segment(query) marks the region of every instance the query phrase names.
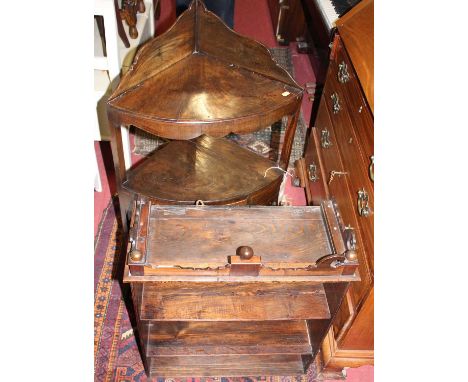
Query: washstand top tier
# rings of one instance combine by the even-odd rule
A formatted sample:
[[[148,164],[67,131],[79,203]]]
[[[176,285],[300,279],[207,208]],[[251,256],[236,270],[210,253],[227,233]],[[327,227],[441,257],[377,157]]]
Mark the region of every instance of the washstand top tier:
[[[303,90],[288,73],[274,61],[269,51],[264,45],[236,33],[224,24],[222,20],[207,10],[202,1],[194,0],[189,7],[166,33],[151,40],[139,50],[132,65],[108,100],[109,117],[117,124],[132,124],[152,134],[171,139],[190,139],[206,134],[216,137],[225,136],[231,132],[244,133],[259,130],[296,111],[300,106]]]

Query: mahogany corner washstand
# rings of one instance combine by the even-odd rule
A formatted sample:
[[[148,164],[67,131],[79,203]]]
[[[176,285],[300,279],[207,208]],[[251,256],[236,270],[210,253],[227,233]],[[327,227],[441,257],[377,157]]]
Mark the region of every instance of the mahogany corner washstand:
[[[305,373],[315,357],[351,282],[359,279],[354,230],[344,225],[337,207],[332,201],[325,201],[319,206],[291,207],[273,207],[265,205],[276,200],[283,173],[287,168],[302,97],[302,89],[287,73],[275,63],[266,47],[231,31],[198,0],[194,0],[189,8],[169,31],[146,44],[138,53],[132,66],[108,101],[108,117],[113,127],[112,145],[124,233],[128,241],[124,282],[130,283],[141,352],[147,374],[152,377],[296,375]],[[228,133],[249,133],[270,125],[284,116],[288,118],[283,146],[278,164],[256,155],[223,138]],[[141,164],[126,172],[120,140],[120,125],[133,125],[150,133],[172,140]],[[195,206],[197,200],[216,205]]]
[[[201,0],[194,0],[186,12],[181,15],[170,30],[146,43],[137,54],[133,64],[108,100],[108,116],[112,132],[111,141],[123,224],[125,230],[133,194],[143,195],[160,204],[194,204],[198,199],[207,204],[269,204],[276,201],[283,174],[276,166],[287,169],[300,108],[303,90],[286,71],[276,64],[266,47],[255,41],[239,35],[230,29],[215,15],[207,10]],[[257,155],[222,137],[232,133],[245,134],[264,128],[286,116],[288,120],[279,164]],[[125,170],[119,128],[132,125],[149,133],[172,140],[163,147],[155,151],[144,163],[129,170]]]
[[[359,280],[354,231],[343,225],[339,212],[330,200],[318,206],[293,207],[249,206],[162,206],[140,197],[134,203],[124,280],[130,283],[142,357],[148,377],[169,377],[298,375],[306,373],[314,359],[341,303],[350,282]]]

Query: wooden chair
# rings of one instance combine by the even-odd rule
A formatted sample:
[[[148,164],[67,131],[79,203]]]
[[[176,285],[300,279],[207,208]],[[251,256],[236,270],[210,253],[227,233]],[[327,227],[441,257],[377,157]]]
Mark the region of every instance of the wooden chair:
[[[303,90],[286,71],[276,64],[266,47],[255,41],[239,35],[231,30],[216,16],[207,10],[200,0],[194,0],[187,11],[183,13],[166,33],[145,44],[137,54],[133,64],[109,99],[107,107],[112,136],[111,140],[123,225],[127,226],[127,213],[131,208],[131,201],[135,194],[143,195],[160,204],[194,204],[198,199],[207,204],[271,204],[276,201],[284,173],[287,169],[301,103]],[[222,137],[232,132],[240,134],[259,130],[281,119],[285,115],[288,119],[279,165],[255,154]],[[129,170],[125,170],[120,125],[136,127],[154,135],[173,140],[157,150],[140,165]]]

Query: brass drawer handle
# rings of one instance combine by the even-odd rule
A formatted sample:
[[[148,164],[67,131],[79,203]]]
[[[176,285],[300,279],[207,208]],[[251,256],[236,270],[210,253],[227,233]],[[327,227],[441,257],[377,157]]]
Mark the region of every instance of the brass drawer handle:
[[[315,163],[311,163],[309,166],[308,175],[310,181],[312,182],[316,182],[318,179],[318,177],[316,173],[317,169],[317,167]]]
[[[338,81],[343,84],[349,81],[350,77],[349,75],[347,66],[345,62],[343,60],[338,66],[338,75],[337,73]]]
[[[330,140],[330,132],[326,129],[325,129],[321,131],[321,144],[322,148],[327,149],[332,146],[332,144]]]
[[[371,211],[369,205],[369,198],[367,193],[363,187],[361,190],[358,190],[358,211],[360,216],[367,217],[370,215]]]
[[[335,91],[332,95],[331,93],[331,97],[333,104],[333,113],[336,114],[341,110],[340,100],[338,95]]]
[[[374,182],[374,158],[373,154],[370,158],[371,162],[369,166],[369,175],[372,182]]]

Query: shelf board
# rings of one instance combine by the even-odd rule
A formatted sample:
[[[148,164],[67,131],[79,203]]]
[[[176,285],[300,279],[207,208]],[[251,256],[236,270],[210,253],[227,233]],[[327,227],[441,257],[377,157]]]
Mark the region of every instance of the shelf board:
[[[161,147],[145,159],[145,161],[127,172],[127,179],[122,186],[131,192],[152,198],[163,204],[195,204],[198,199],[206,203],[225,204],[242,200],[254,194],[257,195],[274,184],[281,182],[283,173],[277,169],[270,169],[265,176],[265,172],[268,168],[276,166],[275,163],[243,148],[236,144],[224,138],[215,138],[205,135],[190,141],[172,141]]]
[[[242,322],[158,322],[150,324],[148,342],[146,353],[148,357],[163,356],[213,355],[272,354],[304,354],[313,352],[308,337],[307,325],[305,319],[296,321],[264,321]]]
[[[297,354],[293,355],[289,354],[277,354],[273,355],[240,355],[218,356],[196,356],[174,357],[153,357],[148,359],[149,369],[151,377],[198,377],[207,376],[240,377],[270,375],[285,376],[296,375],[300,375],[304,373],[304,366],[301,355]]]
[[[139,318],[146,320],[165,321],[251,321],[325,319],[330,318],[330,313],[324,289],[323,284],[307,282],[283,283],[199,283],[156,282],[143,284]]]

